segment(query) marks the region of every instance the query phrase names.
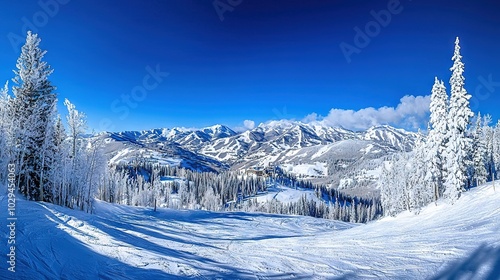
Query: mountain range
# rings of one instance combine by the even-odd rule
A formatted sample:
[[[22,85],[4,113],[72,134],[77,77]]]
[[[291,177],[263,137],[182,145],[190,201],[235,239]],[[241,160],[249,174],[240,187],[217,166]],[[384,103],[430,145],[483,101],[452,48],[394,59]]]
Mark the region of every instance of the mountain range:
[[[98,136],[104,138],[106,152],[109,156],[112,163],[131,163],[137,160],[145,160],[156,163],[178,166],[203,171],[237,170],[275,165],[285,167],[301,176],[323,178],[323,182],[336,184],[347,183],[341,179],[349,177],[351,182],[361,174],[380,167],[380,160],[397,151],[410,151],[413,147],[418,134],[389,126],[375,126],[363,131],[353,131],[341,128],[327,126],[320,123],[305,123],[297,121],[282,120],[263,123],[252,129],[238,133],[223,125],[216,125],[200,129],[166,128],[138,131],[110,132],[102,133]]]

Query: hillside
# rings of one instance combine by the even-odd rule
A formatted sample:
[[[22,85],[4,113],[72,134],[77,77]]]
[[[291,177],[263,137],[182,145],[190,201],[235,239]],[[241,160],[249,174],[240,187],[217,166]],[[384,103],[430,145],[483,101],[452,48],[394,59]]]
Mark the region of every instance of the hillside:
[[[154,212],[150,209],[114,205],[98,202],[93,215],[44,203],[29,202],[19,198],[16,207],[16,274],[12,274],[4,268],[1,272],[2,279],[179,279],[185,278],[204,279],[322,279],[356,279],[377,278],[400,279],[424,279],[441,276],[435,279],[499,279],[500,271],[500,188],[494,192],[491,185],[487,184],[467,192],[454,206],[441,202],[423,209],[419,215],[405,213],[363,225],[358,225],[299,216],[286,216],[252,213],[217,213],[201,211],[177,211],[164,209]],[[2,196],[0,202],[2,208],[7,210],[7,198]],[[6,221],[8,211],[1,211],[0,219]],[[7,246],[2,246],[1,253],[7,255]],[[9,235],[4,231],[4,239]]]
[[[270,165],[279,166],[300,178],[310,179],[317,183],[343,188],[345,192],[355,195],[379,196],[375,185],[383,159],[395,152],[412,150],[417,134],[389,126],[376,126],[363,131],[351,131],[341,128],[336,128],[317,123],[304,123],[297,121],[280,120],[263,123],[253,129],[238,133],[223,125],[215,125],[207,128],[195,129],[178,128],[102,133],[98,135],[105,143],[105,152],[113,163],[132,164],[139,161],[157,163],[162,165],[179,166],[198,171],[244,170],[257,167],[262,168]]]

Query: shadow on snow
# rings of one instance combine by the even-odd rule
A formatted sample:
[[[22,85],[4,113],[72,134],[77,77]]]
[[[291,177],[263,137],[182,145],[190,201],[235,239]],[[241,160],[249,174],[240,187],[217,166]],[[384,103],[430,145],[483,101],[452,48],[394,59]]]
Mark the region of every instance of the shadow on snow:
[[[500,280],[500,247],[494,247],[486,244],[482,244],[466,258],[460,259],[450,264],[433,279],[436,280],[470,279],[493,280]]]

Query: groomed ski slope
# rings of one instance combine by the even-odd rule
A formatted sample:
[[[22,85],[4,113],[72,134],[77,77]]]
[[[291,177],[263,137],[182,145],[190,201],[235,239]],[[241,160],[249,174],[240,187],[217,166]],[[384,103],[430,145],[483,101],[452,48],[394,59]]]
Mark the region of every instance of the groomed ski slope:
[[[165,209],[154,212],[150,209],[119,206],[99,202],[93,215],[48,204],[29,202],[19,198],[17,202],[16,273],[7,272],[7,229],[3,226],[0,249],[2,255],[0,279],[260,279],[435,279],[500,279],[500,188],[495,191],[488,184],[467,192],[454,206],[441,202],[423,209],[420,215],[405,213],[363,225],[356,225],[307,217],[285,216],[254,213],[215,213],[200,211],[176,211]],[[0,200],[0,218],[4,224],[7,219],[7,200],[4,195]]]

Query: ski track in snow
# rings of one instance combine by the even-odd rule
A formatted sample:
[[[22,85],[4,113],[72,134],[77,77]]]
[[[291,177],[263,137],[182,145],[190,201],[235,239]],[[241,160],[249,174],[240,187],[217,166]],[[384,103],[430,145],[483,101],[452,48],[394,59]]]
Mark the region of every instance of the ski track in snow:
[[[0,271],[0,279],[257,279],[434,279],[500,279],[500,188],[494,193],[490,184],[468,192],[453,206],[443,202],[424,208],[419,215],[404,213],[396,217],[390,217],[364,225],[357,225],[308,217],[239,212],[219,213],[200,211],[179,211],[164,209],[154,212],[150,209],[115,205],[99,202],[93,215],[44,203],[29,202],[19,198],[16,205],[17,224],[16,247],[17,265],[15,274],[8,272],[5,260]],[[1,220],[6,221],[7,198],[0,196]],[[6,261],[8,233],[3,228],[4,244],[0,250]]]

